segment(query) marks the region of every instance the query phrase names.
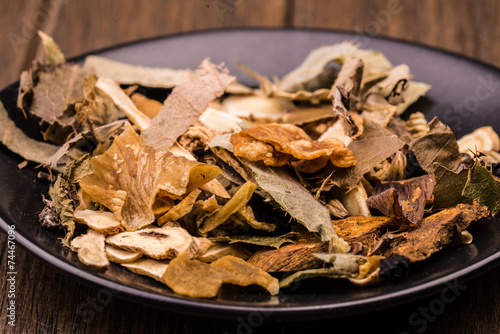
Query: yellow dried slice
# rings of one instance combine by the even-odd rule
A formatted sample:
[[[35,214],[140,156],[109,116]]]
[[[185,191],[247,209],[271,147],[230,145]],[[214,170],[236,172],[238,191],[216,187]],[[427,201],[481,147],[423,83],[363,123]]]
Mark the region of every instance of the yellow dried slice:
[[[164,215],[157,219],[158,224],[161,225],[169,221],[173,221],[177,220],[181,218],[192,210],[193,206],[195,203],[197,198],[201,192],[201,190],[197,189],[188,194],[184,199],[173,207]]]
[[[131,263],[121,263],[124,267],[135,273],[146,276],[151,277],[161,282],[164,274],[169,264],[165,261],[160,261],[149,259],[140,259],[136,261]]]
[[[251,182],[247,182],[241,186],[232,198],[221,208],[212,215],[204,219],[199,227],[199,231],[203,234],[205,234],[213,230],[223,223],[228,220],[231,215],[235,213],[241,208],[246,205],[252,196],[257,187],[258,186]]]
[[[220,288],[223,283],[230,283],[243,286],[254,284],[260,285],[274,295],[279,292],[278,280],[262,270],[250,264],[239,258],[232,256],[226,256],[210,264],[203,263],[197,260],[191,260],[188,254],[180,254],[177,258],[171,261],[161,280],[177,294],[193,297],[211,298],[216,296]]]
[[[115,234],[124,230],[120,222],[112,212],[108,212],[89,210],[76,210],[74,213],[74,217],[77,222],[85,224],[97,232],[102,233],[106,235],[111,234]]]
[[[141,145],[141,137],[128,125],[127,130],[115,139],[111,147],[103,154],[91,159],[91,164],[94,172],[80,181],[81,188],[95,200],[110,209],[128,231],[134,231],[153,222],[155,218],[152,208],[157,195],[161,191],[163,195],[173,198],[180,198],[213,179],[221,172],[219,168],[181,157],[175,156],[168,152],[158,152],[154,148]]]
[[[128,263],[133,262],[137,260],[143,256],[143,254],[139,252],[134,252],[125,250],[106,244],[105,247],[105,251],[107,256],[110,261],[118,263]]]
[[[292,158],[310,160],[325,156],[328,156],[334,165],[340,167],[344,168],[356,165],[353,153],[345,147],[343,143],[335,139],[326,139],[322,141],[314,141],[300,128],[291,124],[269,124],[247,129],[232,135],[230,141],[235,150],[235,155],[247,158],[248,160],[255,161],[261,160],[268,165],[275,166],[282,166]],[[248,139],[249,136],[255,140]]]
[[[103,268],[109,266],[109,261],[106,255],[105,250],[105,238],[104,234],[95,231],[90,228],[87,233],[77,237],[72,240],[71,245],[71,249],[77,252],[79,260],[85,265],[96,268]]]
[[[180,252],[185,252],[193,256],[197,253],[199,243],[185,230],[181,227],[167,226],[160,228],[147,228],[132,232],[123,232],[106,238],[106,243],[127,250],[141,253],[157,260],[170,259],[175,258]]]

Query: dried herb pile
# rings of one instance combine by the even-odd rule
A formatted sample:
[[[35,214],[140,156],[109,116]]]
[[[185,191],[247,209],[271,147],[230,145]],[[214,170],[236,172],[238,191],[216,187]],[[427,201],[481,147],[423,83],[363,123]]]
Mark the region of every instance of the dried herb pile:
[[[450,128],[436,119],[428,121],[422,113],[413,113],[406,122],[399,116],[430,89],[430,85],[413,80],[409,66],[392,64],[381,52],[360,49],[349,41],[312,50],[302,64],[279,80],[272,81],[240,63],[241,68],[260,83],[258,88],[245,87],[221,65],[214,65],[206,58],[196,70],[150,68],[130,65],[91,55],[83,65],[68,63],[51,37],[40,32],[46,53],[45,63],[36,63],[21,76],[18,104],[20,112],[40,120],[45,143],[28,138],[10,119],[5,109],[0,105],[0,137],[4,146],[56,173],[39,220],[46,226],[64,231],[61,243],[75,251],[83,264],[102,270],[113,262],[167,284],[175,293],[195,297],[215,297],[222,284],[259,285],[273,295],[300,279],[319,277],[348,280],[357,285],[367,285],[401,276],[413,262],[422,261],[448,245],[473,242],[467,227],[482,218],[497,215],[500,210],[500,180],[492,171],[498,174],[500,141],[492,127],[483,127],[457,141]],[[165,101],[153,100],[144,87],[169,92]],[[292,273],[279,283],[276,273]]]

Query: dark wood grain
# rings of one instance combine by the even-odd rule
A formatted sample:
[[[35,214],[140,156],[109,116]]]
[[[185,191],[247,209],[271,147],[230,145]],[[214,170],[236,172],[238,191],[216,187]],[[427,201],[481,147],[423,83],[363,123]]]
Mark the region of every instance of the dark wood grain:
[[[458,52],[500,66],[500,26],[496,22],[500,14],[500,4],[495,0],[472,1],[432,0],[347,0],[339,1],[317,0],[279,0],[275,1],[225,0],[170,0],[126,1],[25,0],[27,1],[0,1],[0,28],[3,47],[0,51],[0,87],[16,80],[19,74],[39,52],[38,38],[30,38],[17,49],[13,48],[8,37],[10,32],[23,36],[24,25],[35,20],[36,15],[45,13],[45,20],[34,24],[54,36],[68,57],[117,44],[174,33],[217,28],[248,27],[297,27],[354,30],[362,37],[387,36],[414,41]],[[409,319],[413,314],[430,305],[437,296],[430,297],[407,305],[356,317],[309,322],[289,323],[266,323],[252,331],[246,331],[242,326],[243,319],[224,321],[167,312],[123,300],[113,294],[110,300],[103,300],[109,294],[84,285],[56,271],[50,266],[18,247],[16,251],[17,277],[17,319],[15,328],[7,327],[6,312],[7,298],[5,293],[0,293],[0,332],[13,333],[139,333],[154,332],[177,333],[243,333],[247,332],[300,333],[320,331],[341,332],[419,333],[423,327],[422,323],[412,325]],[[427,321],[425,331],[431,333],[500,333],[500,268],[465,283],[466,288],[454,302],[447,305],[441,314],[431,321]],[[0,236],[1,261],[0,266],[0,277],[6,277],[6,235],[2,232]],[[0,291],[6,291],[5,278],[0,285]]]

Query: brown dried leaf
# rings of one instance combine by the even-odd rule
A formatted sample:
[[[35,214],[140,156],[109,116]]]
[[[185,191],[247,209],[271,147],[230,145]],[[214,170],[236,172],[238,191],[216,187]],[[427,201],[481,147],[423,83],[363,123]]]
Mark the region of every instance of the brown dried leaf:
[[[141,135],[145,145],[150,145],[154,147],[158,150],[167,150],[176,140],[181,135],[193,124],[208,107],[209,102],[222,95],[227,87],[234,79],[225,69],[215,66],[205,59],[196,72],[196,79],[192,82],[183,84],[176,87],[165,101],[161,111],[153,120],[151,126],[143,131]]]
[[[155,218],[152,209],[157,194],[161,191],[171,198],[179,198],[203,185],[217,176],[220,172],[219,168],[175,156],[167,152],[158,152],[150,146],[141,146],[141,138],[129,125],[127,130],[115,139],[111,147],[102,155],[92,158],[91,162],[94,172],[80,181],[81,188],[96,201],[105,206],[113,212],[127,230],[134,231],[153,222]]]

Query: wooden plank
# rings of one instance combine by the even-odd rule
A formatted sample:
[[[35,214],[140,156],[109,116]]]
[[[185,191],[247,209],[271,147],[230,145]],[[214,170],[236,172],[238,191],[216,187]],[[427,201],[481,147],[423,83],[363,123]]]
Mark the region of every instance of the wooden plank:
[[[497,19],[500,13],[500,4],[496,1],[484,1],[479,4],[473,0],[467,0],[458,2],[451,0],[423,0],[419,1],[409,0],[343,0],[339,1],[317,0],[294,0],[295,12],[293,23],[295,27],[334,29],[357,31],[361,36],[386,36],[413,41],[461,53],[495,65],[500,66],[500,34],[500,27],[497,23]]]
[[[37,39],[36,30],[44,26],[51,18],[49,13],[40,11],[43,6],[43,1],[39,0],[27,0],[25,1],[0,1],[0,11],[2,18],[0,21],[0,39],[2,47],[0,50],[0,89],[12,82],[17,81],[21,72],[24,67],[28,53],[36,47]]]
[[[283,26],[286,0],[267,1],[263,0],[252,1],[242,0],[154,0],[148,1],[146,6],[144,1],[137,0],[125,1],[110,1],[91,0],[87,1],[72,1],[62,6],[59,14],[51,26],[53,31],[49,31],[60,45],[64,53],[69,57],[93,50],[122,43],[169,34],[184,32],[229,27],[248,27],[252,26],[271,27],[278,27]]]

